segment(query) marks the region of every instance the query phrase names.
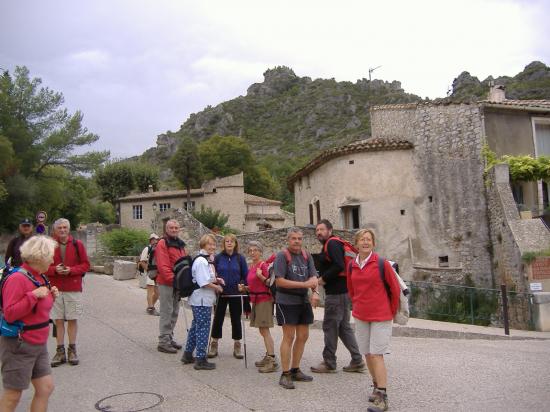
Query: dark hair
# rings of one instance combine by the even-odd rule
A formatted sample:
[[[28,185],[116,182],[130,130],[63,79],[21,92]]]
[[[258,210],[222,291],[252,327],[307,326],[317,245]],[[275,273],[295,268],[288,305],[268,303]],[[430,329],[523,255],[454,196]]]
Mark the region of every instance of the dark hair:
[[[316,227],[322,224],[324,224],[328,230],[333,230],[333,226],[330,221],[326,219],[322,219],[317,223]]]

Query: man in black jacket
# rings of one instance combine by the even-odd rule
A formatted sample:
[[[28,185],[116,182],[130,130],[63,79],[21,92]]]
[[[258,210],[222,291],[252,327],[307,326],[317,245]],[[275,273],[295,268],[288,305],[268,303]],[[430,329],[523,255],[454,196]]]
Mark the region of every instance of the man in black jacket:
[[[348,293],[345,272],[345,253],[343,243],[337,238],[331,238],[333,226],[330,221],[323,219],[316,225],[316,236],[323,245],[320,262],[321,263],[319,284],[323,284],[325,291],[325,309],[323,323],[324,340],[323,361],[317,366],[311,368],[312,372],[319,373],[336,373],[336,351],[339,337],[351,355],[351,363],[342,369],[347,372],[362,372],[365,368],[362,355],[359,351],[354,332],[350,325],[350,311],[351,303]],[[312,304],[315,308],[319,303],[319,293],[312,293]],[[328,240],[327,248],[323,247]]]
[[[19,236],[13,238],[9,243],[6,250],[5,257],[5,263],[7,264],[9,259],[11,258],[10,267],[19,267],[22,263],[20,252],[20,248],[26,240],[28,240],[33,234],[33,226],[31,220],[26,218],[20,222],[19,227]]]

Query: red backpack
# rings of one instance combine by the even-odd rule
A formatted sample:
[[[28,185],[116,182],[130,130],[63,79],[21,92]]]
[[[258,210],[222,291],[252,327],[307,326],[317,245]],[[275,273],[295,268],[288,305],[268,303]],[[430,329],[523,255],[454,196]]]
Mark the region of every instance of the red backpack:
[[[327,252],[328,248],[328,244],[330,240],[335,240],[339,242],[343,245],[344,249],[344,264],[345,262],[344,268],[348,268],[351,262],[356,258],[358,251],[349,241],[340,238],[336,236],[332,236],[325,242],[323,248],[323,252],[327,260],[330,262],[331,260]],[[346,271],[345,269],[338,275],[345,277],[346,275]]]

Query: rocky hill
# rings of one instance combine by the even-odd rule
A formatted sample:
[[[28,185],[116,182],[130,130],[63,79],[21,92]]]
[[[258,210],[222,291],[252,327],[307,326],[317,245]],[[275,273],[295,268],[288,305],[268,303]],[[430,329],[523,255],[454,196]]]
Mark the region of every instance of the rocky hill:
[[[461,100],[477,100],[486,98],[492,81],[496,85],[504,85],[506,88],[506,97],[509,99],[550,99],[550,68],[540,61],[533,61],[514,77],[502,76],[495,78],[491,76],[482,81],[465,70],[458,77],[454,79],[452,86],[452,93],[449,97],[452,101]]]
[[[249,87],[246,95],[222,103],[214,107],[209,106],[200,112],[190,115],[178,132],[159,135],[156,149],[147,152],[146,156],[154,156],[160,159],[168,157],[177,148],[178,136],[189,135],[201,141],[215,134],[222,135],[233,135],[243,137],[250,145],[255,154],[263,158],[289,159],[306,158],[323,149],[348,142],[370,134],[369,106],[379,104],[412,102],[422,100],[419,96],[405,93],[399,81],[389,82],[363,79],[356,82],[338,82],[333,79],[314,79],[297,76],[292,69],[285,67],[277,67],[264,72],[264,82],[254,84]]]

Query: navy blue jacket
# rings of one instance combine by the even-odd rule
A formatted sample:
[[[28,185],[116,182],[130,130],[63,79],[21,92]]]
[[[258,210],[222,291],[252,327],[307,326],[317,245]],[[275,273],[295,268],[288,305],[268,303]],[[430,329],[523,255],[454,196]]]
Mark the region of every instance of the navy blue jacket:
[[[224,252],[221,252],[215,256],[214,263],[216,270],[218,276],[224,279],[225,283],[223,294],[240,294],[237,285],[240,283],[247,284],[247,280],[248,269],[246,261],[243,255],[236,253],[229,255]]]

